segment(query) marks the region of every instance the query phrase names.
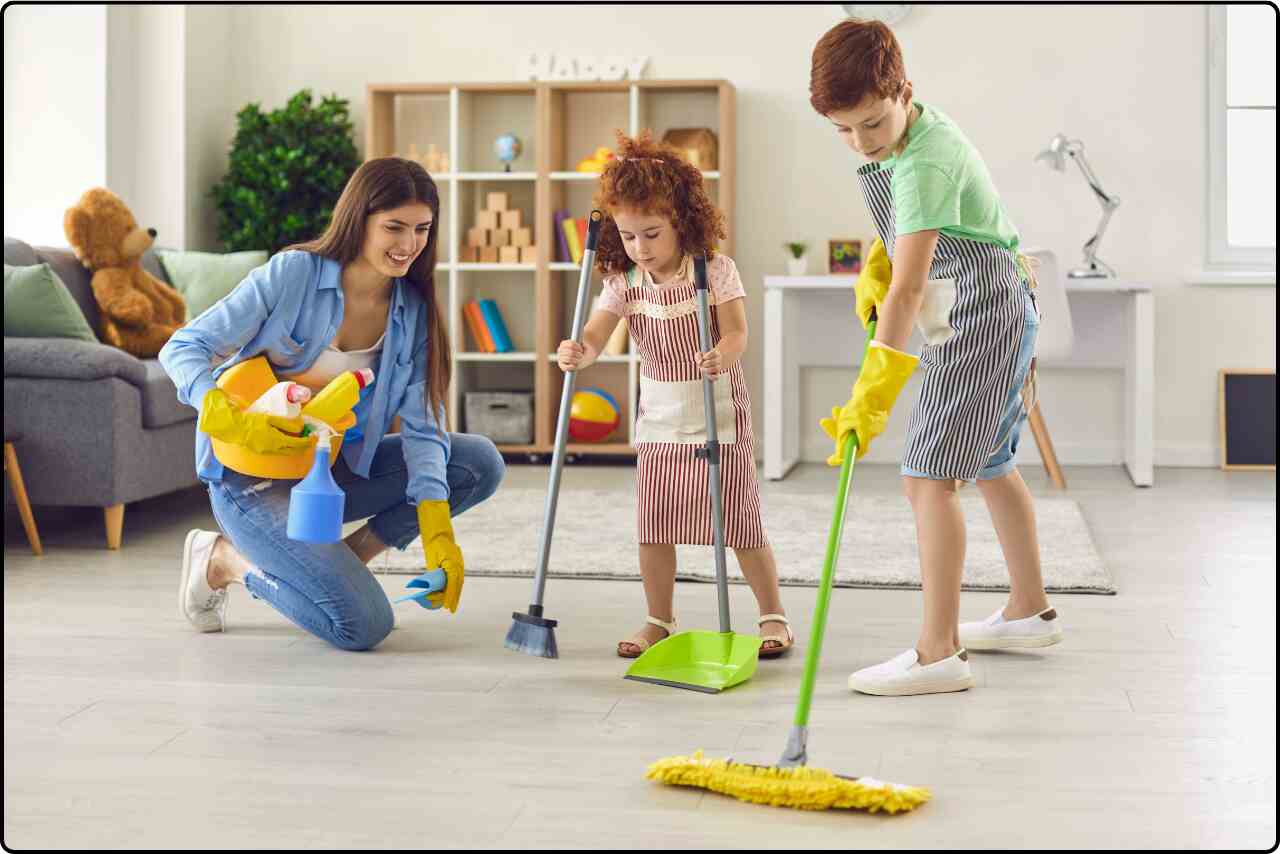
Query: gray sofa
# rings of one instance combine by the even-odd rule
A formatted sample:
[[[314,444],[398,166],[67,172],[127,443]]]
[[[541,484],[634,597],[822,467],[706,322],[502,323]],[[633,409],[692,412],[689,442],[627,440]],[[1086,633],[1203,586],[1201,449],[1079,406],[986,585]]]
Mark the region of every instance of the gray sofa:
[[[142,360],[105,344],[54,338],[5,338],[3,355],[5,435],[21,435],[16,450],[29,498],[33,505],[103,507],[107,548],[120,547],[125,504],[198,484],[194,468],[194,410],[177,402],[175,388],[156,359]],[[100,334],[100,316],[90,285],[91,276],[69,249],[37,247],[6,236],[4,243],[4,263],[20,267],[47,262],[69,289],[94,332]],[[160,280],[169,281],[157,257],[148,250],[142,265]]]

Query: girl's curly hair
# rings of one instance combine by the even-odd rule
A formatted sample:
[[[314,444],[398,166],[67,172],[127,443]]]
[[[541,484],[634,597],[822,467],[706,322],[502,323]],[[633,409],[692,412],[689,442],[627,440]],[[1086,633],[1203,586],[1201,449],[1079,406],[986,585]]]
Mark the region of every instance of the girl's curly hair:
[[[597,246],[597,266],[604,275],[626,272],[633,264],[626,254],[613,214],[618,209],[636,210],[647,214],[669,216],[676,230],[681,250],[690,256],[702,253],[713,256],[719,240],[726,238],[725,218],[708,196],[700,171],[691,164],[672,145],[654,142],[650,131],[644,130],[634,139],[617,130],[618,150],[614,159],[608,161],[601,176],[593,205],[605,214]]]

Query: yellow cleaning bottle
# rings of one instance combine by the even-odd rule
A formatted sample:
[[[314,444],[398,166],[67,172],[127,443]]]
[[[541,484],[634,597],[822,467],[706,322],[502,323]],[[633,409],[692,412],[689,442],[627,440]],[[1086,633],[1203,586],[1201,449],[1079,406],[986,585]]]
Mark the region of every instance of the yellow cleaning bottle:
[[[375,377],[372,369],[365,368],[345,372],[336,377],[308,402],[302,409],[302,417],[316,419],[338,429],[346,429],[339,422],[358,404],[361,390],[370,385]]]

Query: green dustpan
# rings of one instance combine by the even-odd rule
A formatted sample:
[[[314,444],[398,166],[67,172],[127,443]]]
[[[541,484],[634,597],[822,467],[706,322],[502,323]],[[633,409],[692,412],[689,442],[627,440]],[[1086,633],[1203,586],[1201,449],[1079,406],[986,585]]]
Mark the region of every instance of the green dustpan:
[[[692,631],[670,636],[655,644],[638,657],[624,676],[629,679],[715,694],[749,679],[757,668],[760,637],[732,633],[730,624],[723,524],[723,509],[719,468],[720,450],[716,429],[714,391],[711,380],[703,379],[707,437],[707,445],[697,450],[697,456],[708,461],[719,605],[720,632]],[[695,257],[695,275],[701,352],[711,350],[705,255]]]
[[[663,639],[644,652],[627,671],[624,678],[709,693],[715,693],[748,680],[755,672],[760,644],[758,637],[730,632],[688,631]]]

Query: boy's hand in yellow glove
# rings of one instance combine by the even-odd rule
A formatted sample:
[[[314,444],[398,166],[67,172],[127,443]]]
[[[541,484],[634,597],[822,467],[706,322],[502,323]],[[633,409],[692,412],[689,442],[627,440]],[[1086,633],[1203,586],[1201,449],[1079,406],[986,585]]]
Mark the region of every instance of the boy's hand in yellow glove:
[[[819,425],[836,444],[835,453],[827,461],[830,466],[841,466],[844,443],[852,434],[856,434],[858,443],[856,458],[861,459],[867,451],[871,441],[883,431],[894,403],[919,362],[919,358],[896,350],[878,342],[872,342],[849,400],[843,408],[833,407],[832,416],[821,420]]]
[[[464,580],[464,563],[462,553],[454,540],[449,503],[443,500],[425,500],[416,505],[427,570],[439,568],[445,570],[447,581],[443,591],[430,594],[427,599],[437,606],[442,605],[452,613],[457,611]]]
[[[215,388],[207,391],[201,403],[198,428],[208,435],[262,454],[287,454],[304,452],[315,443],[315,437],[304,437],[288,433],[300,433],[303,428],[303,420],[271,416],[260,413],[248,413],[235,404],[223,390]]]
[[[892,266],[881,238],[876,238],[871,247],[865,264],[855,285],[856,299],[856,311],[865,329],[869,322],[872,311],[882,304],[888,292],[892,278]]]

